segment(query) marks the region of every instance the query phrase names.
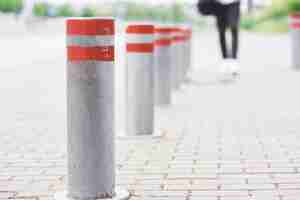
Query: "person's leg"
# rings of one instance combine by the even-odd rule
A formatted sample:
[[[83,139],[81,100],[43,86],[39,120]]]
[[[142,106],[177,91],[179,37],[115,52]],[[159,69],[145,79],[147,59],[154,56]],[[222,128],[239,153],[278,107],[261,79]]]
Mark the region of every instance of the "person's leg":
[[[223,21],[221,20],[223,19],[217,19],[219,20],[218,25],[219,41],[221,49],[222,55],[222,56],[225,60],[228,56],[227,48],[226,37],[226,28]]]
[[[231,6],[230,11],[230,27],[232,35],[232,53],[231,55],[233,59],[236,59],[238,55],[239,43],[239,31],[240,13],[240,4],[239,2],[237,3],[233,3],[233,4],[229,6]]]
[[[231,27],[232,37],[232,57],[233,59],[237,59],[238,54],[239,42],[239,27],[237,26],[233,27]]]

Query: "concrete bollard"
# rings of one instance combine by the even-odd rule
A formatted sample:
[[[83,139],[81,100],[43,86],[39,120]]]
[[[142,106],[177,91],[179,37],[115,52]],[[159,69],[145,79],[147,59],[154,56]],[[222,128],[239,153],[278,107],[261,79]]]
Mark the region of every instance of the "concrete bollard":
[[[175,28],[173,30],[173,38],[172,40],[173,52],[174,50],[173,55],[174,60],[172,66],[173,64],[174,70],[172,74],[173,74],[173,88],[175,89],[179,89],[183,81],[184,68],[185,62],[185,54],[184,49],[185,51],[184,44],[185,38],[183,29],[179,26]]]
[[[184,25],[181,27],[182,41],[182,45],[181,49],[182,53],[181,53],[183,58],[182,62],[181,75],[180,73],[181,77],[180,78],[181,84],[184,83],[186,76],[187,69],[188,63],[187,64],[188,60],[187,62],[188,54],[188,48],[187,43],[188,45],[187,40],[188,40],[187,35],[187,29],[188,29],[186,25]]]
[[[183,81],[185,81],[187,77],[187,75],[190,69],[191,65],[191,34],[192,32],[190,26],[186,26],[183,31],[184,37],[184,62],[183,69],[184,67],[183,76]]]
[[[300,55],[299,57],[300,51],[300,14],[289,15],[290,27],[291,40],[292,50],[292,67],[295,69],[299,70],[300,68]]]
[[[186,32],[187,36],[187,65],[186,76],[187,74],[191,69],[191,64],[192,54],[191,56],[192,52],[192,29],[190,26],[187,30],[187,34]]]
[[[128,136],[132,136],[153,135],[154,131],[154,72],[153,68],[154,62],[154,58],[153,54],[154,48],[154,26],[147,24],[134,24],[127,26],[126,32],[127,36],[126,49],[127,53],[126,57],[127,77],[127,99],[126,106],[127,104],[126,131]]]
[[[154,59],[155,57],[154,64],[154,82],[155,104],[159,106],[168,105],[171,103],[171,67],[172,51],[171,47],[172,37],[172,28],[168,26],[159,26],[155,28],[155,40]]]
[[[68,181],[67,192],[59,193],[55,195],[55,199],[113,199],[124,200],[129,198],[129,193],[115,188],[114,134],[114,112],[113,108],[114,104],[114,20],[107,18],[71,18],[66,21],[67,33],[67,95],[68,161]]]
[[[172,30],[172,41],[171,45],[172,49],[172,55],[171,74],[171,85],[173,90],[179,89],[179,71],[180,63],[182,55],[180,53],[180,46],[179,42],[180,42],[179,38],[181,33],[180,34],[180,29],[176,27],[175,26]]]

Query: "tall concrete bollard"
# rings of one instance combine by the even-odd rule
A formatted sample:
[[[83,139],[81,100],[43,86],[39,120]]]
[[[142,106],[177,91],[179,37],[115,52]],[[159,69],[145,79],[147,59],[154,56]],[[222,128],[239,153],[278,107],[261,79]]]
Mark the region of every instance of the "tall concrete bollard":
[[[180,39],[181,35],[180,30],[178,27],[174,27],[172,30],[172,45],[171,43],[172,49],[172,57],[171,76],[171,85],[173,90],[179,89],[180,83],[179,79],[180,62],[182,61],[182,57],[180,49]]]
[[[129,198],[129,193],[125,191],[120,191],[115,188],[114,131],[114,110],[113,112],[114,99],[114,20],[107,18],[73,18],[67,20],[66,24],[67,30],[67,99],[68,157],[68,181],[67,192],[59,193],[55,195],[55,199],[113,199],[124,200]]]
[[[181,44],[181,52],[183,60],[182,59],[181,68],[180,79],[180,83],[184,83],[186,76],[187,67],[188,65],[187,60],[188,56],[187,35],[187,29],[188,29],[186,25],[183,25],[181,28],[181,35],[182,39]]]
[[[183,31],[184,37],[184,62],[183,69],[184,67],[183,76],[183,80],[186,80],[188,71],[190,70],[191,64],[191,32],[192,34],[191,28],[190,26],[186,26]]]
[[[168,26],[159,26],[155,28],[155,43],[154,56],[155,60],[154,61],[154,82],[155,104],[160,106],[167,105],[171,104],[171,67],[172,51],[171,47],[172,37],[172,29]]]
[[[154,58],[153,54],[154,48],[154,26],[146,24],[137,24],[133,25],[129,25],[126,30],[127,36],[126,49],[127,53],[126,57],[127,77],[127,110],[126,125],[127,123],[126,131],[128,136],[153,135],[154,131],[154,82],[153,72]]]
[[[184,50],[185,50],[184,44],[185,40],[185,34],[183,29],[179,26],[177,26],[177,27],[173,29],[173,38],[172,40],[173,52],[174,50],[173,55],[174,60],[172,65],[174,65],[171,67],[174,67],[173,76],[173,88],[175,89],[179,89],[183,81],[184,72],[185,62],[185,54],[186,54]]]
[[[187,36],[187,66],[186,75],[191,69],[191,64],[192,54],[191,56],[192,52],[192,27],[189,27],[187,30],[187,34],[186,32]]]
[[[292,48],[292,67],[295,69],[299,70],[300,68],[300,30],[300,14],[289,15],[290,25],[291,42]]]

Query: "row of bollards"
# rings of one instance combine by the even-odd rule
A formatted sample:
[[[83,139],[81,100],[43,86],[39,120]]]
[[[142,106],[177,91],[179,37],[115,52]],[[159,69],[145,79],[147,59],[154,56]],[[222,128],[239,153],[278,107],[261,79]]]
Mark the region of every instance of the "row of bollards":
[[[171,27],[165,27],[160,26],[155,29],[155,39],[154,43],[155,47],[154,56],[155,57],[154,64],[154,82],[155,100],[155,104],[160,106],[165,105],[171,105],[171,93],[172,89],[171,82],[171,71],[172,67],[171,62],[173,57],[171,43],[172,45],[172,32],[173,32]]]
[[[118,190],[115,186],[114,135],[114,71],[115,49],[114,45],[115,31],[115,20],[108,18],[74,18],[67,20],[66,26],[67,30],[67,114],[68,144],[68,182],[67,193],[56,194],[56,199],[129,199],[130,195],[127,191]],[[164,106],[172,103],[172,88],[179,89],[185,78],[190,66],[191,31],[190,27],[167,26],[163,25],[155,26],[151,24],[130,24],[126,30],[126,53],[127,99],[126,135],[131,136],[148,135],[152,136],[154,132],[154,105]]]

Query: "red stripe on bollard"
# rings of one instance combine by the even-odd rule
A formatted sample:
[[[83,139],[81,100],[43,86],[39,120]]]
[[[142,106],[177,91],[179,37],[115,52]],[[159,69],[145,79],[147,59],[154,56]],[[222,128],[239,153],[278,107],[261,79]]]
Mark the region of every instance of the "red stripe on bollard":
[[[114,61],[114,48],[113,46],[101,47],[85,47],[73,46],[69,46],[71,47],[67,47],[67,57],[69,61],[86,61],[90,60],[103,61]]]
[[[174,36],[173,39],[173,41],[178,42],[182,42],[186,40],[186,37],[184,36]]]
[[[291,14],[290,17],[294,19],[300,19],[300,15],[298,14]]]
[[[153,25],[129,25],[126,30],[126,33],[137,34],[152,34],[154,33],[154,29]]]
[[[97,35],[114,35],[115,31],[114,25],[114,21],[111,19],[88,19],[90,20],[84,19],[70,19],[67,21],[67,25],[66,32],[67,30],[67,35],[88,35],[92,36]]]
[[[172,41],[171,39],[161,38],[163,39],[159,39],[155,41],[155,45],[158,46],[167,46],[171,45]]]
[[[152,53],[154,51],[154,47],[153,43],[130,43],[126,45],[126,51],[129,52],[146,53]]]
[[[187,40],[191,39],[192,35],[192,30],[190,29],[186,29],[185,31],[185,35]]]
[[[155,33],[172,33],[174,30],[174,28],[155,28]]]
[[[173,27],[175,28],[172,28],[172,32],[181,32],[182,29],[177,27]]]
[[[300,29],[300,22],[293,22],[295,23],[290,23],[290,28],[293,29]]]
[[[289,27],[292,29],[300,29],[300,15],[298,14],[293,14],[289,15],[290,20]]]

